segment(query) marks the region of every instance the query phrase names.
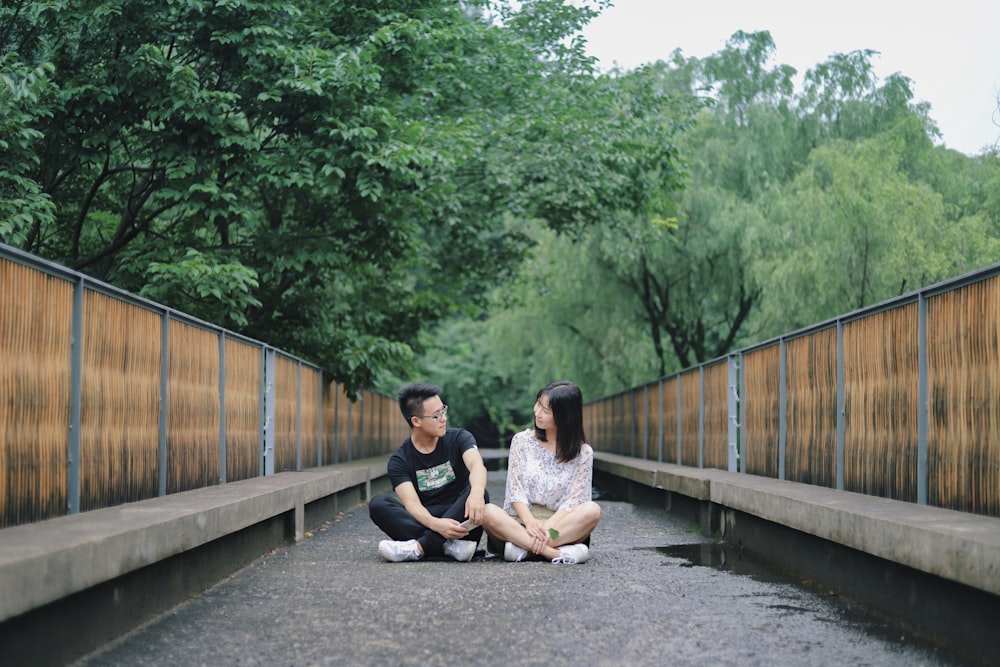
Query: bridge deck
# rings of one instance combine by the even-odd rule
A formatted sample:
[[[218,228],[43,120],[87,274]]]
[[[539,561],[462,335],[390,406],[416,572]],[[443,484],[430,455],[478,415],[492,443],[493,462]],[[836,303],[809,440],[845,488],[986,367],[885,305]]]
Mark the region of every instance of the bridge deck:
[[[693,567],[690,560],[671,556],[669,547],[710,544],[693,526],[663,511],[603,497],[603,520],[594,535],[591,561],[578,567],[535,562],[513,564],[482,556],[469,563],[436,561],[392,564],[379,560],[375,544],[384,537],[370,521],[364,505],[355,505],[300,542],[275,550],[196,598],[177,607],[78,664],[94,667],[104,665],[407,665],[509,664],[526,665],[819,665],[842,664],[897,665],[961,663],[841,599],[775,574],[765,574],[736,553],[717,552],[727,567]],[[502,502],[504,473],[490,472],[491,499]]]

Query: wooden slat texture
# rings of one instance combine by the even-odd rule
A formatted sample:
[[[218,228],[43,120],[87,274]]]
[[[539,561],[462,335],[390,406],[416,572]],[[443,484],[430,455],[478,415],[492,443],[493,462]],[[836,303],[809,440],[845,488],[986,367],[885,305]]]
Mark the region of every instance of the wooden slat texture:
[[[323,428],[324,432],[323,451],[323,460],[326,465],[339,461],[337,449],[339,440],[338,433],[338,401],[343,401],[341,387],[335,382],[324,385],[323,400]]]
[[[0,398],[0,491],[0,528],[47,519],[67,513],[68,498],[68,426],[70,422],[71,383],[71,314],[73,310],[73,284],[0,258]]]
[[[60,516],[69,510],[69,441],[74,281],[0,257],[0,461],[0,528]],[[928,427],[927,496],[930,505],[1000,517],[1000,278],[994,276],[927,297]],[[80,508],[86,510],[146,498],[158,493],[162,314],[90,287],[84,292],[80,449]],[[918,303],[910,303],[844,322],[844,485],[847,490],[914,502],[918,494]],[[724,360],[704,367],[705,415],[701,414],[701,372],[698,368],[585,405],[585,427],[594,449],[669,461],[699,466],[700,428],[704,417],[704,467],[728,468],[728,367]],[[363,391],[351,402],[337,383],[323,384],[320,370],[279,354],[275,360],[275,471],[333,463],[390,453],[409,435],[394,398]],[[171,318],[168,325],[166,484],[168,494],[220,483],[220,447],[219,342],[222,332]],[[831,327],[786,340],[786,479],[831,488],[837,482],[837,330]],[[260,475],[262,358],[258,345],[225,337],[226,481]],[[743,354],[739,416],[745,438],[742,470],[774,478],[779,470],[780,347],[777,343]]]
[[[337,434],[338,452],[338,460],[342,462],[353,460],[351,453],[351,442],[353,423],[356,419],[356,403],[351,401],[343,390],[342,390],[338,398],[338,416],[337,420],[338,424]]]
[[[706,366],[704,370],[705,389],[704,393],[705,413],[704,428],[705,432],[704,443],[704,460],[703,464],[705,468],[728,469],[729,435],[728,402],[729,398],[728,377],[728,361],[723,361]]]
[[[297,456],[296,399],[298,383],[298,362],[280,355],[276,355],[275,364],[275,372],[274,457],[274,472],[297,470]]]
[[[645,424],[639,429],[640,441],[640,451],[644,459],[656,460],[658,456],[658,436],[660,425],[659,383],[653,383],[643,387],[644,398],[642,411],[645,416]]]
[[[86,290],[84,297],[80,467],[80,510],[85,511],[155,497],[158,493],[160,396],[161,370],[161,314],[92,290]]]
[[[849,491],[913,502],[917,499],[918,358],[918,305],[914,303],[844,324],[845,427],[845,457],[844,488]]]
[[[681,464],[699,467],[700,414],[701,410],[700,403],[700,373],[698,369],[694,369],[681,374],[682,416],[682,426],[681,445],[682,457]]]
[[[742,371],[745,385],[740,404],[740,418],[745,436],[745,451],[741,451],[742,471],[777,479],[779,473],[780,425],[780,345],[775,344],[748,353],[743,356]]]
[[[219,374],[218,334],[172,319],[169,323],[169,360],[167,408],[167,494],[218,484],[220,479],[219,438],[220,403],[218,378]]]
[[[1000,517],[1000,277],[988,280],[930,298],[927,303],[928,323],[929,430],[928,447],[928,503],[936,506]]]
[[[677,377],[675,376],[663,381],[663,396],[662,400],[663,420],[663,430],[662,461],[677,463],[677,449],[678,445],[677,428],[678,423],[677,400],[678,384]]]
[[[248,479],[258,476],[261,465],[261,428],[260,419],[262,360],[261,348],[235,339],[225,339],[226,407],[226,464],[227,482]]]
[[[320,405],[319,386],[321,375],[320,371],[304,365],[301,370],[301,430],[302,464],[303,469],[317,466],[317,449],[319,440],[318,427]]]
[[[833,488],[836,484],[836,329],[829,328],[790,341],[786,344],[787,412],[786,461],[786,479]]]

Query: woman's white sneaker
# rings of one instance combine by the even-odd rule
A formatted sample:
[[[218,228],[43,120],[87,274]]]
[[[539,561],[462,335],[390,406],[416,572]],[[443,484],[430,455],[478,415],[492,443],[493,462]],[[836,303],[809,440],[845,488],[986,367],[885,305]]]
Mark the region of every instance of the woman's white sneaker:
[[[589,549],[585,544],[580,543],[576,544],[564,545],[560,547],[560,555],[552,560],[553,563],[576,564],[581,564],[586,562],[589,557]]]

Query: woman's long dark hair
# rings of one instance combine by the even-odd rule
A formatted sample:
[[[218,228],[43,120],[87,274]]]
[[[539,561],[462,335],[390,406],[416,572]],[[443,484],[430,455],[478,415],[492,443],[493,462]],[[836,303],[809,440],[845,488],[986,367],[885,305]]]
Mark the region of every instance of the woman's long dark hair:
[[[569,381],[556,381],[542,388],[536,395],[536,403],[544,394],[549,398],[549,405],[557,428],[556,459],[560,462],[567,462],[576,458],[586,440],[583,423],[582,393],[578,386]],[[535,436],[540,441],[546,441],[545,432],[535,424]]]

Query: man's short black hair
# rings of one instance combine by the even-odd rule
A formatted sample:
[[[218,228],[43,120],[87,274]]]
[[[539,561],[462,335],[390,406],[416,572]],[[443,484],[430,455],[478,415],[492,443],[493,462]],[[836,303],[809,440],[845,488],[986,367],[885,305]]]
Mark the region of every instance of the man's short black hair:
[[[400,410],[408,425],[412,428],[411,417],[423,415],[423,401],[440,395],[442,391],[440,387],[426,383],[411,383],[400,387],[398,394],[398,401]]]

